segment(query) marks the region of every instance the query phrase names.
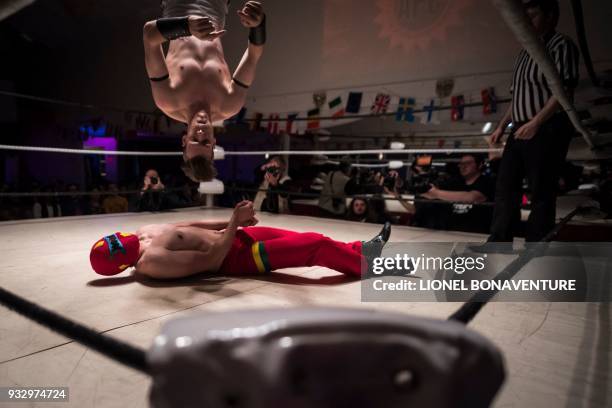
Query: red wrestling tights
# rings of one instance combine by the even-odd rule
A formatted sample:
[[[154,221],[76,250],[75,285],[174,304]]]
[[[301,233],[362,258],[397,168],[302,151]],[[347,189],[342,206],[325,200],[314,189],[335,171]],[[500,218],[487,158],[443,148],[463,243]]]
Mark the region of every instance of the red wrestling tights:
[[[295,267],[318,266],[326,267],[348,275],[361,277],[362,258],[361,253],[361,241],[343,243],[317,233],[302,233],[267,227],[248,227],[238,231],[232,247],[221,268],[222,273],[230,275],[261,273],[279,269]]]

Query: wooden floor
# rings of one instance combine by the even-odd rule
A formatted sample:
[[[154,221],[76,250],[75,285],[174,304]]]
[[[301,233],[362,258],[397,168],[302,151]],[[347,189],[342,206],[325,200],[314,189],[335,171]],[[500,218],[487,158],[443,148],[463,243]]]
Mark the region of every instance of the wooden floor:
[[[88,255],[91,244],[104,234],[119,231],[133,231],[143,224],[201,219],[227,219],[230,210],[190,210],[163,214],[132,214],[0,223],[0,285],[5,288],[86,325],[144,348],[149,346],[162,323],[177,316],[193,313],[221,312],[229,310],[316,305],[373,308],[444,319],[459,306],[453,303],[360,303],[360,284],[323,268],[302,268],[284,271],[265,279],[229,278],[201,279],[157,284],[136,279],[128,273],[109,278],[100,277],[90,270]],[[509,378],[494,405],[498,407],[597,407],[612,406],[612,354],[609,304],[529,303],[490,303],[472,323],[471,327],[488,337],[504,351]],[[47,405],[56,407],[146,407],[149,379],[5,309],[0,306],[0,386],[70,386],[70,403]],[[381,226],[305,217],[262,215],[260,225],[273,226],[303,231],[318,231],[339,240],[370,239]],[[405,227],[394,227],[391,241],[482,241],[483,236],[416,229]],[[19,403],[14,407],[25,407],[29,404]]]

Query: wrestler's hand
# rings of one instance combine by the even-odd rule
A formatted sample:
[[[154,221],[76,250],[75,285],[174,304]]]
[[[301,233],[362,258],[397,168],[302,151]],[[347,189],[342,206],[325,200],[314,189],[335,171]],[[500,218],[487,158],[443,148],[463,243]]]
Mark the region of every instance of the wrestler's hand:
[[[258,224],[259,220],[254,216],[249,220],[240,225],[241,227],[245,227],[254,226]]]
[[[244,223],[248,222],[255,217],[255,212],[252,201],[243,201],[238,203],[235,208],[233,213],[232,220],[239,226],[243,226]]]
[[[262,22],[264,17],[264,13],[263,8],[261,3],[257,1],[247,1],[244,5],[242,9],[237,11],[242,25],[248,28],[258,27]]]
[[[217,31],[213,24],[213,21],[209,17],[193,16],[189,16],[188,19],[189,28],[192,35],[201,40],[213,40],[220,37],[225,34],[226,30],[219,30]]]

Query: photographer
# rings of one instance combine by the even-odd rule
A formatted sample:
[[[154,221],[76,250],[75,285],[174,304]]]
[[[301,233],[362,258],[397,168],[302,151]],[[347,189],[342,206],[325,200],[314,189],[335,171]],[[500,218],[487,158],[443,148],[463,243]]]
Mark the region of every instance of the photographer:
[[[150,169],[145,174],[137,206],[137,211],[159,211],[165,208],[165,185],[162,183],[158,173],[155,169]]]
[[[258,211],[264,211],[274,213],[289,213],[289,205],[286,193],[288,189],[291,179],[286,174],[287,169],[285,161],[279,155],[271,158],[268,162],[261,166],[259,170],[263,173],[263,180],[255,197],[254,202],[254,208]]]
[[[459,172],[462,179],[454,189],[450,190],[445,190],[437,188],[433,183],[430,190],[420,196],[429,199],[436,199],[446,201],[473,204],[479,204],[493,199],[493,193],[489,181],[482,175],[481,171],[484,161],[482,158],[472,155],[464,155],[458,164]]]
[[[431,183],[429,190],[419,195],[423,198],[451,203],[447,205],[437,202],[430,203],[419,201],[415,204],[415,213],[414,224],[423,227],[437,229],[455,229],[464,231],[481,232],[488,231],[492,214],[492,207],[477,205],[487,202],[492,202],[494,195],[492,184],[488,178],[482,175],[483,159],[474,155],[469,154],[462,156],[458,165],[461,178],[454,186],[442,189]]]

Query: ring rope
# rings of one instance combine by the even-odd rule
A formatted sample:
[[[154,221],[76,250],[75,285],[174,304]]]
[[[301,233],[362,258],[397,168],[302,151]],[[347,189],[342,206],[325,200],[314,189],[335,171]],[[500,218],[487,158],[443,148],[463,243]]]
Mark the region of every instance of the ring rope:
[[[146,374],[151,375],[144,350],[94,330],[77,322],[27,300],[5,289],[0,286],[0,304],[50,329],[108,357],[115,361]]]
[[[402,194],[400,198],[384,196],[380,194],[356,194],[352,195],[340,194],[324,194],[305,192],[295,192],[279,190],[275,191],[271,191],[266,189],[239,187],[233,186],[224,186],[228,192],[245,192],[249,193],[268,192],[299,199],[329,197],[339,199],[371,199],[389,201],[397,201],[401,200],[419,203],[444,204],[471,204],[475,206],[494,206],[494,202],[485,202],[476,204],[459,202],[427,199],[422,199],[413,194]],[[0,192],[0,198],[54,197],[87,196],[98,195],[102,196],[109,195],[130,195],[144,193],[140,190],[133,190],[129,191],[110,192],[106,191],[95,192],[87,191],[63,192],[18,192],[4,193]],[[160,191],[148,190],[149,193],[156,194],[161,194],[174,191],[180,191],[184,188],[168,188]]]
[[[454,312],[448,319],[460,322],[467,325],[480,311],[499,291],[497,290],[480,290]],[[505,282],[513,278],[535,255],[537,251],[530,249],[523,252],[494,277],[493,280]],[[572,211],[560,220],[558,224],[543,238],[538,242],[543,243],[551,242],[556,237],[563,227],[567,224],[578,214],[588,211],[588,207],[579,206]]]
[[[280,150],[258,151],[224,151],[225,156],[252,156],[279,155],[298,156],[323,155],[385,154],[391,155],[408,154],[434,154],[485,153],[501,153],[503,149],[474,148],[450,149],[403,149],[399,150],[389,149],[355,150],[324,150],[302,151]],[[184,154],[180,151],[174,152],[152,151],[148,152],[144,151],[92,150],[94,149],[79,149],[48,147],[29,146],[11,145],[0,144],[0,150],[26,151],[73,154],[108,155],[127,156],[180,156]]]
[[[26,151],[37,152],[62,153],[69,154],[107,155],[128,156],[181,156],[183,153],[179,151],[175,152],[157,152],[153,151],[149,152],[139,151],[126,151],[104,150],[82,149],[59,148],[53,147],[22,146],[16,145],[8,145],[0,144],[0,150]]]
[[[107,191],[81,191],[43,192],[0,192],[0,198],[6,197],[11,198],[36,197],[60,197],[83,196],[101,196],[124,195],[133,195],[149,193],[157,194],[182,191],[185,187],[168,187],[161,190],[129,190],[113,192]]]

